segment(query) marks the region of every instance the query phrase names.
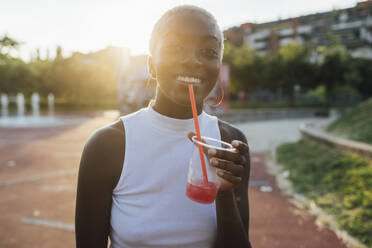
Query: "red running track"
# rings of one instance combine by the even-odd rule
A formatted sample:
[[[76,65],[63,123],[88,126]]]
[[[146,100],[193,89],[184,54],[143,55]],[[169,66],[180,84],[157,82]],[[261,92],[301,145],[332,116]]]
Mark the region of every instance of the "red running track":
[[[290,202],[288,196],[281,194],[280,190],[276,184],[275,177],[266,171],[266,159],[264,153],[257,153],[253,152],[251,155],[251,172],[249,192],[250,214],[250,238],[252,247],[257,248],[345,248],[347,247],[330,229],[320,228],[315,224],[315,217],[311,216],[307,211],[300,209]],[[270,186],[272,190],[270,193]]]

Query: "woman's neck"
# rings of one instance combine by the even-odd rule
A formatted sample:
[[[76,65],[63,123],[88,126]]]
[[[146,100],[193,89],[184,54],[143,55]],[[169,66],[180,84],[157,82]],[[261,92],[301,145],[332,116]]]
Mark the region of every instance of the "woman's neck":
[[[153,109],[157,112],[161,114],[172,118],[181,119],[188,119],[193,118],[192,112],[191,105],[181,105],[176,103],[170,99],[157,88],[155,98],[155,100],[152,106]],[[201,104],[197,104],[197,109],[198,115],[201,114],[203,108],[202,107],[202,102]]]

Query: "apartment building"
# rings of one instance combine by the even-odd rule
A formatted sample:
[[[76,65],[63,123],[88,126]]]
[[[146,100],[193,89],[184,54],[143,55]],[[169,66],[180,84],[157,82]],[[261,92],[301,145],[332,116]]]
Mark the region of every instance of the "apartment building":
[[[248,43],[249,47],[257,51],[263,55],[276,50],[280,46],[285,45],[293,41],[301,43],[310,42],[317,47],[328,46],[333,42],[341,44],[344,48],[348,50],[353,57],[359,57],[372,58],[372,0],[359,2],[352,8],[341,9],[291,18],[258,24],[250,23],[245,23],[237,27],[230,28],[224,32],[227,39],[237,46],[241,46],[244,42]]]

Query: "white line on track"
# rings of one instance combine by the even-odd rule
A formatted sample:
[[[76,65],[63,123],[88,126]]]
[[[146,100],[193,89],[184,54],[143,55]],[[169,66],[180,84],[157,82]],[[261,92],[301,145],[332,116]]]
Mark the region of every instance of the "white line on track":
[[[36,181],[42,179],[52,178],[57,177],[64,175],[73,174],[77,172],[77,169],[71,169],[67,170],[64,170],[56,171],[39,175],[21,178],[5,181],[0,181],[0,187],[3,186],[8,186],[21,183],[24,183]]]
[[[33,217],[28,217],[20,219],[22,222],[37,225],[42,226],[55,228],[70,231],[75,231],[74,224],[56,221],[46,219],[42,219]]]

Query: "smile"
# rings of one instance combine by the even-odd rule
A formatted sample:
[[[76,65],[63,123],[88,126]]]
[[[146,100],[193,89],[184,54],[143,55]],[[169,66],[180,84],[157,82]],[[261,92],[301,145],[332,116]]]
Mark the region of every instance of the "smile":
[[[201,84],[202,80],[198,78],[192,77],[183,76],[179,76],[178,75],[177,80],[188,84]]]

